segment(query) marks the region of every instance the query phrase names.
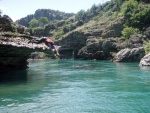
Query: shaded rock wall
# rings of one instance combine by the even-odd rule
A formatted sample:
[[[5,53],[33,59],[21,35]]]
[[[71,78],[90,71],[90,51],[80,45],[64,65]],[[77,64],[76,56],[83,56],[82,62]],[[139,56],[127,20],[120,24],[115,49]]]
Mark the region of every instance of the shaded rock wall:
[[[83,33],[81,32],[74,32],[72,33],[71,33],[64,38],[55,42],[55,44],[61,46],[59,49],[60,51],[61,56],[64,58],[67,57],[65,58],[72,57],[74,54],[74,58],[78,57],[77,56],[78,51],[84,46],[86,45],[87,36]]]
[[[34,37],[26,36],[11,36],[7,37],[3,34],[1,34],[0,37],[0,72],[12,70],[22,69],[26,69],[28,64],[27,60],[29,57],[29,55],[33,52],[38,51],[45,52],[49,54],[50,52],[48,48],[43,44],[35,45],[37,44],[31,44],[33,43],[28,44],[28,41],[32,38]]]

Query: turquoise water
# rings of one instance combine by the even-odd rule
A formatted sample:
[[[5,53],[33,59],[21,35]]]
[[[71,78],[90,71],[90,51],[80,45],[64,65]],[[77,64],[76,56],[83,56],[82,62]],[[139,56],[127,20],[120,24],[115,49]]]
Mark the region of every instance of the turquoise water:
[[[22,71],[16,71],[6,74],[10,76],[6,81],[6,77],[0,81],[0,113],[150,113],[150,68],[146,67],[140,68],[137,63],[115,63],[107,61],[85,61],[63,60],[39,60],[35,61],[30,61],[29,65],[29,69]]]

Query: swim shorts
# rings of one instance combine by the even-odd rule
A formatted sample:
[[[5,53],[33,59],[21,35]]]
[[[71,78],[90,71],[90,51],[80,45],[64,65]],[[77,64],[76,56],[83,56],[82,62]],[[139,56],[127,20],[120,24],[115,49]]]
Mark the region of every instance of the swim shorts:
[[[51,45],[51,49],[55,49],[55,46],[53,45]]]

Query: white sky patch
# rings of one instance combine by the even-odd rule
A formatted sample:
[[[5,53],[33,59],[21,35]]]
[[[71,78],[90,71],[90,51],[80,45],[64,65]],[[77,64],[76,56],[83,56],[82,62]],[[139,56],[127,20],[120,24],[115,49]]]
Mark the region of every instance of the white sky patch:
[[[19,19],[23,17],[21,16],[12,16],[12,18],[10,17],[14,22]]]
[[[0,5],[0,8],[3,14],[3,11],[7,11],[7,7]]]
[[[0,0],[0,8],[2,12],[2,15],[8,15],[14,21],[22,18],[28,16],[26,15],[34,14],[37,9],[49,9],[62,11],[68,13],[76,13],[82,9],[82,10],[86,10],[92,7],[93,4],[102,4],[107,1],[111,1],[109,0],[74,0],[76,1],[70,0]]]

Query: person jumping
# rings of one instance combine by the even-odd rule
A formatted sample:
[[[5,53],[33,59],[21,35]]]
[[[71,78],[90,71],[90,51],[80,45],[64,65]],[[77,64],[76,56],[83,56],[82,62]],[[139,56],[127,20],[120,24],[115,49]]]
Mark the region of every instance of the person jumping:
[[[42,37],[42,38],[34,40],[31,40],[27,43],[34,43],[39,44],[44,42],[46,46],[48,46],[53,54],[55,54],[56,51],[56,54],[59,58],[60,56],[60,55],[54,44],[54,41],[50,39],[47,37]]]

